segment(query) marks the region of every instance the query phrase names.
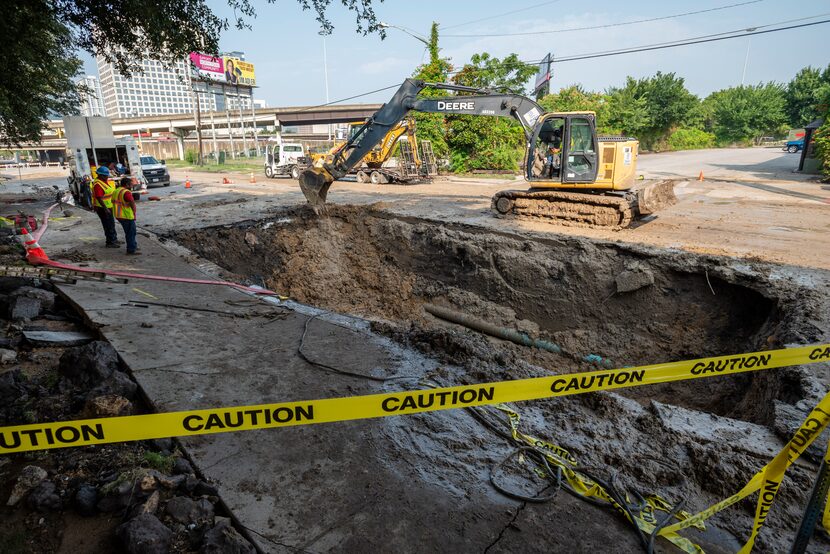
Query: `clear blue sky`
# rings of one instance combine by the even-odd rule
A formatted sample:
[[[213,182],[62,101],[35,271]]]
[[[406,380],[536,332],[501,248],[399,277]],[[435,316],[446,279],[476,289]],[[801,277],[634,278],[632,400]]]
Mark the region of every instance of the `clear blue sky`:
[[[382,3],[374,2],[379,19],[427,35],[433,19],[444,28],[440,41],[443,54],[459,67],[474,53],[486,51],[499,58],[515,51],[524,60],[537,60],[550,51],[557,57],[608,50],[724,32],[830,12],[830,0],[790,2],[768,0],[714,12],[654,22],[586,31],[514,37],[450,37],[454,34],[512,33],[609,24],[700,10],[737,3],[742,0],[706,0],[691,2],[597,0],[589,4],[563,1],[520,0],[508,3],[491,0],[421,0],[417,1],[389,0]],[[746,84],[768,81],[788,82],[800,68],[808,65],[826,67],[830,61],[830,23],[807,28],[684,47],[554,65],[553,89],[577,83],[591,91],[623,84],[626,76],[643,77],[659,71],[678,73],[691,91],[701,96],[740,83],[748,44],[749,60],[746,72]],[[266,100],[270,106],[310,105],[324,102],[323,43],[313,12],[303,11],[294,0],[281,0],[274,4],[253,0],[259,12],[251,30],[228,30],[221,39],[222,50],[242,50],[255,65],[259,88],[255,95]],[[328,11],[336,30],[326,40],[331,101],[401,82],[423,61],[425,53],[423,43],[396,29],[389,29],[385,41],[376,35],[361,36],[355,32],[354,15],[334,0]],[[233,17],[224,0],[209,0],[210,5],[222,16]],[[352,102],[382,102],[389,98],[390,91],[358,99]],[[457,25],[524,8],[528,10],[467,25]],[[87,71],[96,75],[94,62],[85,55]]]

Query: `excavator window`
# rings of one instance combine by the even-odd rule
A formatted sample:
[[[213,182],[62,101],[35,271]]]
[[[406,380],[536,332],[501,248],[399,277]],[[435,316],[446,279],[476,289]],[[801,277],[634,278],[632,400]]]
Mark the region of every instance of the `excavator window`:
[[[597,170],[597,160],[595,138],[593,122],[584,116],[569,116],[569,126],[567,138],[567,147],[563,182],[594,182]]]
[[[541,124],[533,147],[531,169],[530,173],[532,179],[547,180],[559,180],[561,173],[561,154],[563,142],[565,119],[561,117],[550,117]]]

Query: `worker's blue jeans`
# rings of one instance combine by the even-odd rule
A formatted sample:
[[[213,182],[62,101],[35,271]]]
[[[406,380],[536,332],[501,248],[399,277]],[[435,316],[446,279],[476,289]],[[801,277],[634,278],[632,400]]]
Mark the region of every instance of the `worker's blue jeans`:
[[[134,253],[137,249],[137,239],[136,241],[137,228],[135,220],[119,219],[119,221],[124,231],[126,244],[127,253]]]
[[[107,244],[116,244],[118,241],[115,225],[115,221],[111,209],[102,207],[95,207],[95,212],[100,218],[105,235]]]

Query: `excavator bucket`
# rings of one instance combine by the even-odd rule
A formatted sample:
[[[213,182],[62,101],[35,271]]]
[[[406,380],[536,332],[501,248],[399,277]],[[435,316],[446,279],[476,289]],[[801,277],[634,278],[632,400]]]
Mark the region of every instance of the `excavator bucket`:
[[[325,205],[327,194],[333,180],[325,169],[310,168],[303,171],[300,175],[299,181],[300,187],[306,199],[316,213],[320,213]]]
[[[671,180],[663,180],[661,181],[647,182],[641,187],[637,187],[636,191],[637,195],[637,209],[641,215],[647,215],[652,214],[677,203],[677,199],[674,192],[675,181]]]

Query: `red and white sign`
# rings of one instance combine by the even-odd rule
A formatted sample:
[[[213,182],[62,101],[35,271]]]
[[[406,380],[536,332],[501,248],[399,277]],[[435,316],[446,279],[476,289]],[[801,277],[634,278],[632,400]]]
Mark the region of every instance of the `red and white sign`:
[[[225,72],[223,59],[221,58],[195,52],[191,52],[189,57],[191,62],[192,70],[196,79],[214,81],[225,81]]]

